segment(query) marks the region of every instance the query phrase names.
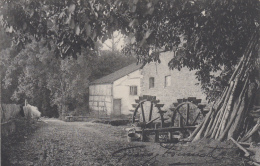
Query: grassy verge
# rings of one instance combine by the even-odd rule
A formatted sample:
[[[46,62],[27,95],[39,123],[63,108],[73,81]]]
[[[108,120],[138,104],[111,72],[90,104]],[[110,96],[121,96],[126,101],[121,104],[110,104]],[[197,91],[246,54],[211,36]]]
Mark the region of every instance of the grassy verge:
[[[14,119],[15,127],[15,131],[11,134],[7,136],[1,136],[1,165],[10,165],[10,163],[9,159],[11,154],[10,151],[11,148],[16,146],[20,143],[25,141],[26,137],[27,138],[41,126],[42,122],[37,122],[29,121],[24,118],[16,118],[18,119]]]

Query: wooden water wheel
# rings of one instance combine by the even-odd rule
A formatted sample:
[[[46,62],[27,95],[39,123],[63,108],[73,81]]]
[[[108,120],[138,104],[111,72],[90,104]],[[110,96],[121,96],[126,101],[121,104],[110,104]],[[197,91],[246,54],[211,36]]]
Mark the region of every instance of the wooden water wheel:
[[[169,124],[167,120],[164,116],[167,111],[163,111],[162,108],[165,104],[159,104],[160,100],[156,100],[156,96],[149,96],[145,95],[140,97],[136,100],[136,104],[131,105],[136,109],[132,111],[133,113],[132,121],[135,127],[134,129],[135,133],[140,134],[141,141],[148,140],[154,135],[154,142],[169,142],[178,140],[182,140],[188,137],[196,127],[200,120],[202,120],[208,111],[204,109],[206,105],[201,103],[201,99],[196,99],[195,97],[191,97],[182,99],[178,99],[176,103],[173,103],[174,107],[170,108],[173,113],[169,116],[171,121]],[[157,124],[160,124],[160,127],[157,127]]]
[[[164,113],[168,112],[166,111],[161,110],[161,108],[165,105],[163,104],[159,104],[160,100],[156,100],[156,96],[142,95],[138,100],[134,100],[136,101],[136,104],[132,104],[132,105],[135,109],[133,112],[132,122],[138,126],[142,127],[143,128],[152,128],[154,123],[154,122],[159,121],[161,127],[164,127],[164,120],[165,122],[166,118],[164,118]],[[149,108],[144,108],[144,105],[148,106],[147,105],[147,103]],[[157,110],[157,112],[155,112],[155,107]]]
[[[196,97],[189,97],[187,98],[179,99],[178,98],[176,103],[173,103],[174,108],[170,108],[171,112],[172,110],[171,121],[171,125],[174,126],[179,127],[181,130],[180,131],[184,138],[189,136],[191,133],[193,129],[192,127],[194,127],[195,130],[195,126],[200,123],[200,122],[205,116],[208,111],[208,110],[205,109],[206,105],[205,104],[201,104],[201,99],[197,99]]]
[[[198,120],[205,116],[208,111],[209,110],[205,110],[205,104],[201,104],[201,99],[196,99],[196,97],[189,97],[187,98],[179,99],[178,98],[176,103],[173,103],[174,107],[172,108],[170,108],[172,112],[172,116],[171,122],[172,120],[172,126],[184,127],[185,126],[194,126],[198,124],[199,123]],[[178,122],[178,124],[175,123]]]

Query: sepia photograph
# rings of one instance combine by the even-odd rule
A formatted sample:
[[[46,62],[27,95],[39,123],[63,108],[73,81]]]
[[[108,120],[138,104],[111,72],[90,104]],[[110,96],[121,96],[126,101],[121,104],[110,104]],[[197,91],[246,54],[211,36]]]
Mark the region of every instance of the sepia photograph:
[[[1,84],[0,88],[1,136],[1,166],[260,166],[260,0],[0,0],[0,72]]]

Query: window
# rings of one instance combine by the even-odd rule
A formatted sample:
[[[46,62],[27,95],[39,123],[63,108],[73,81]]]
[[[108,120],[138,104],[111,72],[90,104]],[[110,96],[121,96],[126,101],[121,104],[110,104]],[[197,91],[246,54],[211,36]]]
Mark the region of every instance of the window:
[[[137,95],[137,86],[130,86],[130,95]]]
[[[167,76],[165,76],[165,87],[167,87],[171,85],[171,76],[169,75]]]
[[[149,88],[154,88],[154,77],[150,77],[149,80]]]

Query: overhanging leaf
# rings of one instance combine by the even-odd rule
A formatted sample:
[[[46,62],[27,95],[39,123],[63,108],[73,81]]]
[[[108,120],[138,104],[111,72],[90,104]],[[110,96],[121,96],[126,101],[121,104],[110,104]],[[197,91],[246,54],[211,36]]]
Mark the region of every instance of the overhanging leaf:
[[[75,22],[73,17],[70,21],[70,28],[73,29],[75,28]]]
[[[80,34],[80,28],[78,24],[77,24],[75,28],[75,32],[77,36],[78,35]]]
[[[133,27],[131,28],[138,26],[139,24],[138,20],[136,19],[135,19],[129,23],[129,27]]]
[[[59,15],[59,19],[61,19],[64,15],[65,17],[65,12],[63,10]]]
[[[74,13],[76,6],[75,4],[71,4],[68,9],[68,10],[70,13]]]
[[[70,24],[71,20],[71,14],[69,14],[68,18],[66,20],[65,24]]]
[[[146,31],[144,38],[146,39],[150,36],[153,31],[151,30],[147,30],[149,31]]]
[[[135,37],[133,36],[131,39],[131,44],[134,44],[136,41]]]
[[[91,32],[91,25],[87,23],[86,22],[85,27],[86,35],[89,36],[90,36]]]
[[[50,30],[54,25],[51,19],[48,19],[47,22],[47,26]],[[26,24],[26,23],[25,22],[25,24]]]

